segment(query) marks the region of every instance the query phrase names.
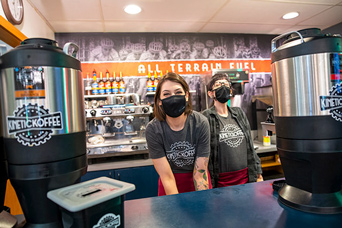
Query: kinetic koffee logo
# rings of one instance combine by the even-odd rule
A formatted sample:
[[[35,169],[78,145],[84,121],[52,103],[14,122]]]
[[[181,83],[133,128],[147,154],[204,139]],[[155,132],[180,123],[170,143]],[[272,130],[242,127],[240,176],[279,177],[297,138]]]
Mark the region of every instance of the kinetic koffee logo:
[[[105,215],[101,217],[101,218],[95,226],[92,227],[94,228],[116,228],[121,225],[120,219],[120,215],[116,216],[116,215],[112,213],[109,213]]]
[[[14,116],[7,116],[7,122],[8,134],[14,134],[18,142],[25,146],[38,146],[45,143],[51,138],[51,134],[53,129],[59,130],[63,129],[62,122],[62,116],[60,112],[49,113],[49,110],[44,108],[44,106],[38,106],[38,104],[32,105],[31,103],[27,105],[25,103],[22,107],[18,107],[16,111],[14,111]]]
[[[332,117],[336,120],[342,122],[342,82],[339,84],[337,84],[333,86],[329,92],[330,95],[328,96],[320,96],[320,103],[321,111],[328,110]]]
[[[219,142],[224,142],[229,146],[235,148],[239,146],[242,142],[244,138],[244,135],[241,129],[237,126],[232,124],[227,124],[229,125],[225,125],[219,134]]]
[[[170,150],[171,151],[166,151],[166,155],[168,159],[172,161],[176,166],[181,167],[185,166],[186,165],[192,165],[194,162],[195,151],[195,147],[188,142],[186,141],[179,141],[181,142],[177,142],[171,145]]]

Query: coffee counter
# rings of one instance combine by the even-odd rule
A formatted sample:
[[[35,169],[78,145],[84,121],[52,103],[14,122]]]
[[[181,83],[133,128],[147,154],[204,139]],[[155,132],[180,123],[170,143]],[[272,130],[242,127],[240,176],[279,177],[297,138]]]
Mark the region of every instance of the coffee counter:
[[[132,168],[136,167],[147,166],[153,166],[152,159],[133,158],[127,159],[128,158],[125,159],[121,159],[117,161],[106,162],[93,164],[89,164],[88,167],[88,172],[105,170],[114,169]]]
[[[131,168],[135,167],[148,166],[154,165],[153,164],[151,159],[142,159],[136,158],[132,156],[132,158],[118,159],[118,161],[105,162],[101,163],[91,164],[88,165],[88,172],[105,170],[116,169]],[[256,151],[259,156],[263,153],[273,152],[277,152],[276,145],[272,144],[271,146],[266,147],[262,145],[262,143],[255,141],[253,146],[257,147]]]
[[[251,183],[242,185],[174,195],[125,201],[125,228],[133,228],[137,227],[142,228],[173,228],[177,227],[188,228],[198,227],[199,228],[222,228],[237,227],[242,228],[246,227],[261,228],[299,228],[308,227],[312,228],[325,227],[333,228],[341,227],[342,221],[342,214],[334,215],[326,215],[312,214],[299,211],[286,207],[280,206],[277,200],[278,194],[274,192],[271,185],[273,181],[263,181],[265,182]]]
[[[152,159],[144,159],[138,155],[134,156],[125,156],[113,157],[109,161],[97,163],[88,165],[88,172],[80,179],[84,181],[103,176],[120,180],[136,185],[136,190],[127,194],[125,198],[130,200],[143,198],[157,196],[158,182],[159,177],[153,165]],[[261,143],[255,142],[255,146],[258,147],[257,152],[262,161],[262,167],[266,174],[266,169],[271,169],[281,173],[281,169],[280,162],[276,162],[276,148],[274,144],[269,147],[263,147]],[[274,178],[280,177],[277,174]]]

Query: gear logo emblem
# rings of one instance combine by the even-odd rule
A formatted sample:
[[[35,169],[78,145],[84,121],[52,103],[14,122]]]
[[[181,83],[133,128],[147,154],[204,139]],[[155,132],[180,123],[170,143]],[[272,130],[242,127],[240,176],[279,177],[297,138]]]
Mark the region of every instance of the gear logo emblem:
[[[242,131],[238,126],[231,124],[226,124],[222,129],[219,134],[219,142],[224,142],[229,146],[235,148],[239,146],[242,142],[244,138],[244,135]]]
[[[121,223],[120,222],[120,215],[116,216],[116,215],[112,213],[108,213],[101,217],[101,218],[95,226],[92,227],[95,228],[115,228],[119,227]]]
[[[330,115],[337,121],[342,122],[342,81],[341,83],[334,85],[329,92],[330,95],[328,96],[320,96],[320,103],[321,111],[328,110],[329,110]]]
[[[63,129],[62,122],[62,116],[60,112],[49,113],[49,109],[45,109],[43,105],[38,107],[38,104],[30,104],[25,104],[21,107],[17,107],[16,111],[13,112],[14,116],[7,116],[7,122],[8,134],[14,135],[18,142],[25,146],[38,146],[47,142],[51,138],[52,130],[59,130]]]
[[[176,142],[170,146],[170,151],[166,151],[166,155],[168,159],[169,160],[173,162],[176,166],[181,167],[189,165],[191,165],[194,163],[195,151],[195,145],[193,145],[186,141],[178,141],[180,142]]]

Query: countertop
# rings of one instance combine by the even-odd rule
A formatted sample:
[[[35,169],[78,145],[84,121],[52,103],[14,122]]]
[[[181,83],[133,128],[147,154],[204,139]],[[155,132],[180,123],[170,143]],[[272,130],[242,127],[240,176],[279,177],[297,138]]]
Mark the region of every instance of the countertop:
[[[122,158],[118,157],[116,161],[113,160],[109,162],[106,162],[91,164],[88,165],[88,172],[95,171],[107,170],[116,169],[130,168],[153,165],[152,160],[153,159],[147,159],[137,158],[133,156],[130,158],[131,157]],[[254,141],[254,146],[258,148],[259,149],[256,149],[257,154],[259,154],[269,152],[273,152],[277,150],[276,145],[272,144],[271,145],[266,147],[261,143],[257,141]]]
[[[342,214],[332,215],[328,215],[312,214],[281,206],[277,200],[278,194],[272,190],[272,185],[273,180],[261,182],[215,189],[186,193],[175,195],[148,198],[124,201],[125,213],[125,228],[194,228],[231,228],[229,227],[238,228],[304,228],[308,227],[313,228],[319,228],[328,227],[330,228],[341,227],[342,221]]]
[[[269,152],[272,152],[277,151],[277,148],[275,144],[271,144],[270,146],[263,146],[263,143],[258,141],[254,141],[253,144],[254,142],[254,147],[257,148],[256,151],[257,155],[258,154]]]

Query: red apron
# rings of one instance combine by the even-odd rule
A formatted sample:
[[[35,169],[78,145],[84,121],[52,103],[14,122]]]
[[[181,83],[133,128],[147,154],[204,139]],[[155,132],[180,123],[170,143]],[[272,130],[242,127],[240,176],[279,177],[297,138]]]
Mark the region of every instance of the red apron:
[[[221,173],[219,175],[218,186],[216,187],[222,187],[231,186],[235,185],[244,184],[248,182],[248,168],[247,168],[240,170],[236,171]]]
[[[174,175],[177,187],[179,193],[190,192],[195,191],[195,188],[193,178],[193,172],[188,172],[190,173],[174,173]],[[159,177],[158,192],[158,196],[161,196],[166,195],[165,191],[160,178]],[[207,175],[208,177],[209,189],[212,189],[211,179],[208,171]]]

